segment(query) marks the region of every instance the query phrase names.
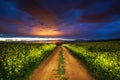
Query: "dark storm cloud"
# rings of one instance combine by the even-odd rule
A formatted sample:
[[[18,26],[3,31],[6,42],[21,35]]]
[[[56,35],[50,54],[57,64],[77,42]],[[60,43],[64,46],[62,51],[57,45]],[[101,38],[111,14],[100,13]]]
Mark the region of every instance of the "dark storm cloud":
[[[59,37],[79,38],[88,39],[103,39],[120,38],[119,33],[120,35],[120,26],[119,28],[120,22],[120,4],[119,6],[120,0],[0,0],[0,36],[5,36],[5,34],[8,34],[8,36],[37,36],[41,37],[46,36],[52,36]],[[48,32],[48,34],[45,33]]]
[[[113,0],[102,0],[100,1],[94,1],[89,7],[84,10],[82,15],[80,15],[78,21],[83,22],[108,22],[116,20],[116,18],[111,18],[112,16],[118,14],[119,12],[119,8],[116,12],[112,11],[112,7],[113,9],[115,5],[116,7],[116,3],[119,1]],[[113,12],[115,13],[112,13]]]
[[[30,33],[28,32],[31,28],[32,27],[38,24],[41,25],[42,25],[45,23],[41,20],[39,20],[33,16],[26,12],[21,10],[17,7],[19,5],[15,3],[17,2],[12,2],[15,0],[9,0],[11,1],[7,0],[0,0],[0,29],[1,27],[0,32],[2,34],[11,34],[15,35],[23,33],[24,30],[26,33]]]
[[[1,17],[0,21],[2,19],[9,19],[13,20],[26,21],[31,19],[32,17],[28,14],[27,13],[22,11],[17,8],[15,4],[9,1],[4,0],[0,0],[0,19]]]

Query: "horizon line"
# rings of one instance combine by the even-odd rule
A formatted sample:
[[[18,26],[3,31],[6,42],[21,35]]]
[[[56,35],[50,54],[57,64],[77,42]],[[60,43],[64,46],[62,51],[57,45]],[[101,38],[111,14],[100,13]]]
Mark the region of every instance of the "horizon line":
[[[7,38],[1,38],[0,36],[0,41],[5,41],[9,40],[14,41],[24,41],[22,40],[27,41],[37,41],[50,40],[61,40],[74,41],[76,39],[63,38],[38,38],[34,37],[36,38],[26,37],[15,37],[9,38],[5,37]]]

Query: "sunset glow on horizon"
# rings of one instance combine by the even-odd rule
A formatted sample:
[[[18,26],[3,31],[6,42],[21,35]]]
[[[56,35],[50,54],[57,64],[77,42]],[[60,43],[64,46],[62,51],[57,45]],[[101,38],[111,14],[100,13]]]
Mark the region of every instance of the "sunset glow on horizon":
[[[42,29],[38,28],[40,29],[32,29],[31,33],[29,33],[33,35],[44,36],[53,36],[57,37],[58,36],[62,36],[64,34],[61,32],[56,30],[51,28],[52,29],[45,29],[47,28]]]

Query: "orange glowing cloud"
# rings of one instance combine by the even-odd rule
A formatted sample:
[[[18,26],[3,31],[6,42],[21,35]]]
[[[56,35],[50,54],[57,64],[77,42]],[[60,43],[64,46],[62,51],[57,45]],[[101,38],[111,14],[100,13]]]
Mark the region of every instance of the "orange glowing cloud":
[[[50,30],[42,30],[42,31],[37,33],[38,35],[45,36],[60,36],[62,33],[58,31]]]
[[[63,32],[59,31],[54,27],[49,28],[35,27],[34,27],[31,32],[32,35],[45,36],[59,36],[63,35]]]

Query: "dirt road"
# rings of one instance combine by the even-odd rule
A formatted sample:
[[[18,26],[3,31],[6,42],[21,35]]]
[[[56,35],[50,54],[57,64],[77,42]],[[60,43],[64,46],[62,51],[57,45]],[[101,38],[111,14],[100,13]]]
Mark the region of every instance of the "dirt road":
[[[59,78],[55,76],[59,75],[58,74],[57,72],[58,68],[58,64],[59,60],[58,62],[60,50],[62,48],[58,47],[52,54],[52,55],[49,56],[45,61],[46,62],[42,62],[44,63],[38,67],[33,73],[30,77],[29,80],[59,80]],[[62,47],[63,52],[64,60],[65,73],[64,76],[65,76],[67,80],[94,80],[89,74],[85,67],[80,64],[80,62],[76,61],[78,60],[74,58],[66,48]]]
[[[59,47],[45,60],[46,61],[42,63],[44,64],[42,64],[36,69],[32,75],[31,75],[29,80],[57,80],[56,77],[55,77],[58,64],[58,59],[59,55],[60,47]]]
[[[66,72],[65,75],[68,80],[94,80],[90,75],[86,69],[82,64],[81,65],[79,61],[78,63],[78,60],[73,57],[67,49],[63,47],[63,49],[65,60],[65,68]]]

